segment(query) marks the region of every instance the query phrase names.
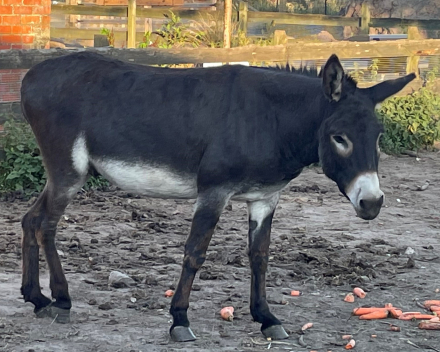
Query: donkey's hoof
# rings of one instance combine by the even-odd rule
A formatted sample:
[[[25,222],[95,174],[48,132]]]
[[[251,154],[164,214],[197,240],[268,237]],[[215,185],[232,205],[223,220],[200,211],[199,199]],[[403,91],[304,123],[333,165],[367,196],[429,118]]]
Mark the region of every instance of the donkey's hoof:
[[[282,325],[274,325],[262,330],[263,335],[267,338],[271,338],[273,340],[280,340],[288,338],[289,336],[286,332]]]
[[[65,324],[70,322],[70,309],[64,309],[53,306],[51,308],[51,317],[58,323]]]
[[[196,340],[196,338],[192,331],[189,327],[181,326],[175,326],[170,332],[171,337],[174,341],[179,342],[183,342],[192,341]]]

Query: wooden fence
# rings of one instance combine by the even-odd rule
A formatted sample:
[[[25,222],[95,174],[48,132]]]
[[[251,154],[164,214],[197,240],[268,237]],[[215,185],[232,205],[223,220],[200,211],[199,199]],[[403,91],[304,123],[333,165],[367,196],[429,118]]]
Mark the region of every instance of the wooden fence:
[[[363,4],[362,17],[358,18],[309,14],[297,14],[277,12],[267,12],[249,11],[247,2],[240,2],[238,11],[232,11],[232,18],[239,21],[239,29],[246,33],[249,23],[263,23],[301,25],[349,26],[360,28],[362,33],[368,33],[370,27],[390,28],[415,26],[421,29],[440,29],[440,20],[414,20],[394,18],[372,18],[367,4]],[[160,8],[144,8],[136,6],[136,0],[129,0],[128,6],[105,6],[66,5],[58,4],[52,5],[52,14],[78,15],[127,17],[127,32],[115,32],[116,39],[130,39],[127,48],[135,48],[135,42],[142,41],[143,33],[136,33],[136,18],[147,18],[164,19],[164,14],[168,11]],[[99,34],[98,30],[63,28],[51,28],[51,37],[71,39],[75,38],[92,39],[95,34]],[[170,8],[182,19],[198,20],[205,10],[187,10]]]

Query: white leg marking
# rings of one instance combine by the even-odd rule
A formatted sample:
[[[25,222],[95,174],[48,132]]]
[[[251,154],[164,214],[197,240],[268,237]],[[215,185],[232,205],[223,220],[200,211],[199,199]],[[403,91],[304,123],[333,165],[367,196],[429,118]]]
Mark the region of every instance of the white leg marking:
[[[280,197],[280,193],[275,193],[269,198],[252,202],[248,202],[248,206],[249,216],[250,220],[257,222],[257,226],[256,231],[260,228],[263,222],[275,209],[277,204]]]
[[[89,157],[86,145],[85,136],[81,133],[76,139],[73,145],[72,150],[72,155],[73,167],[79,174],[83,176],[87,174],[88,170],[89,162]]]
[[[361,174],[356,177],[347,188],[346,193],[351,202],[357,211],[360,207],[360,200],[377,200],[384,195],[380,188],[379,180],[378,176],[376,172],[366,172],[368,173]]]

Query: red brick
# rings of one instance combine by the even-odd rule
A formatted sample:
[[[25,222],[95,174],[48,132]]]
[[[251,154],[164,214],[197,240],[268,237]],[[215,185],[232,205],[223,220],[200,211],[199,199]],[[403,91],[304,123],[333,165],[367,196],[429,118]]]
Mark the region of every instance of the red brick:
[[[36,5],[32,6],[32,13],[34,14],[47,15],[51,13],[51,7],[49,6],[34,6]]]
[[[41,21],[41,16],[37,15],[23,15],[25,16],[21,16],[21,23],[24,24],[39,24]]]
[[[2,24],[5,25],[17,25],[21,23],[21,16],[17,15],[12,15],[8,16],[2,16]]]
[[[42,5],[42,1],[40,0],[22,0],[24,5]]]
[[[11,26],[0,26],[0,33],[5,34],[10,34],[11,32]]]
[[[25,49],[22,44],[13,44],[12,47],[12,49]]]
[[[0,35],[0,42],[3,43],[12,43],[16,44],[21,43],[21,37],[20,35],[4,34],[2,35]]]
[[[19,92],[15,92],[17,93],[9,93],[1,94],[0,97],[0,101],[3,102],[13,102],[20,101],[20,96]]]
[[[19,26],[12,26],[12,33],[15,34],[28,34],[32,32],[32,27],[27,25],[23,25]]]
[[[22,38],[22,43],[28,44],[32,44],[34,41],[34,36],[28,35],[23,35]]]
[[[0,75],[0,82],[5,83],[10,82],[8,83],[14,82],[21,81],[21,74],[19,73],[4,73]]]
[[[11,10],[13,9],[12,6],[8,5],[9,6],[0,6],[0,13],[4,15],[5,14],[12,14],[13,11]]]
[[[4,44],[0,45],[0,50],[6,50],[11,49],[11,45],[2,45]]]
[[[15,6],[14,9],[14,14],[32,14],[32,6]]]
[[[4,5],[16,5],[14,6],[20,5],[22,4],[22,0],[2,0]]]

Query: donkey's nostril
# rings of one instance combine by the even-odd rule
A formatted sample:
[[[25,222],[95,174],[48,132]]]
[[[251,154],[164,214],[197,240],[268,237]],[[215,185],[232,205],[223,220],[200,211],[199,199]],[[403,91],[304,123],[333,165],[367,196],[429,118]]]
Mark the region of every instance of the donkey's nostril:
[[[374,209],[378,207],[380,208],[382,206],[384,198],[382,194],[381,197],[377,199],[362,199],[359,201],[359,205],[362,210],[369,210]]]

